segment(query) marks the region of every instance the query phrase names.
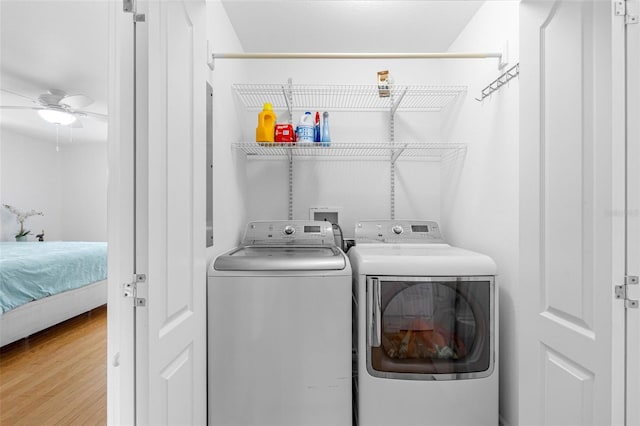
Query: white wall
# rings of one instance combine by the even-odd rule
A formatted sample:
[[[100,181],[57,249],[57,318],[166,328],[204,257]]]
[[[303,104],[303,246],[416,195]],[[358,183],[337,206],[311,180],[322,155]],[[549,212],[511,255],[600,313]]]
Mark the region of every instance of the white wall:
[[[213,127],[214,131],[214,246],[209,253],[211,257],[238,244],[247,221],[287,219],[288,170],[286,159],[253,160],[232,148],[233,142],[254,142],[257,113],[243,111],[231,89],[232,83],[286,83],[291,76],[294,83],[373,84],[377,81],[377,71],[388,69],[396,82],[404,84],[439,84],[441,65],[434,61],[381,61],[365,60],[343,61],[285,61],[217,59],[210,77],[214,90]],[[314,158],[294,161],[294,219],[308,219],[311,206],[337,206],[343,208],[342,225],[346,236],[352,236],[356,220],[389,218],[389,165],[387,161],[327,159]],[[430,162],[409,160],[398,162],[396,172],[396,218],[440,219],[440,164]],[[329,111],[332,140],[336,142],[386,142],[389,138],[388,113],[352,113]],[[396,113],[396,141],[440,141],[439,113]],[[220,2],[208,1],[210,46],[214,52],[241,52],[242,48]],[[276,111],[279,122],[288,122],[289,116],[283,111]],[[292,120],[296,123],[304,110],[298,105]]]
[[[293,219],[309,219],[309,207],[316,206],[342,207],[341,225],[346,236],[353,237],[355,221],[366,219],[388,219],[390,215],[390,167],[388,161],[374,160],[365,157],[344,159],[335,157],[295,159],[293,170]],[[246,80],[233,79],[229,83],[286,83],[291,76],[294,84],[376,84],[378,71],[389,70],[397,84],[440,84],[440,65],[437,61],[329,60],[260,60],[259,67],[251,66]],[[400,159],[396,165],[396,218],[440,219],[440,164],[432,162]],[[248,159],[246,168],[248,187],[248,220],[287,219],[288,168],[286,159]],[[332,143],[373,142],[389,142],[389,114],[385,112],[352,112],[329,110]],[[399,142],[432,142],[440,140],[440,113],[397,112],[395,118],[395,140]],[[242,114],[243,142],[254,142],[257,112],[251,111]],[[306,109],[296,104],[294,108],[293,125],[297,123]],[[288,112],[276,110],[279,122],[289,122]]]
[[[31,240],[35,239],[35,234],[45,231],[45,240],[65,240],[106,241],[106,194],[107,171],[106,144],[99,143],[87,145],[76,143],[60,143],[60,150],[56,151],[56,140],[42,140],[4,128],[0,132],[0,202],[12,205],[21,210],[35,210],[43,212],[45,216],[32,216],[25,223],[25,228],[32,231]],[[2,207],[0,211],[0,241],[12,241],[19,228],[14,216]]]
[[[246,173],[244,165],[244,156],[231,149],[231,144],[239,139],[240,128],[229,84],[237,79],[243,79],[247,64],[240,61],[223,62],[218,60],[214,63],[215,69],[209,73],[209,81],[213,88],[213,144],[214,148],[213,159],[214,170],[213,177],[213,229],[214,245],[208,252],[210,260],[216,255],[237,245],[242,236],[246,220]],[[207,4],[207,35],[212,52],[241,52],[242,48],[224,9],[219,0],[209,0]]]
[[[446,62],[442,71],[446,81],[466,81],[469,85],[469,93],[458,111],[444,123],[443,131],[446,138],[468,143],[463,167],[444,165],[442,177],[442,226],[448,240],[453,244],[490,255],[497,262],[500,305],[500,405],[501,421],[506,425],[518,425],[518,371],[517,340],[521,332],[514,306],[518,285],[518,134],[519,130],[518,111],[519,88],[517,78],[482,102],[475,101],[474,97],[480,97],[480,91],[505,70],[498,70],[496,60],[464,61]],[[450,51],[498,51],[507,40],[509,48],[509,67],[518,62],[518,2],[486,2],[451,46]]]
[[[106,241],[107,234],[107,147],[105,143],[82,143],[64,144],[61,148],[61,227],[63,239],[73,241]]]
[[[60,225],[61,221],[60,157],[56,151],[55,143],[48,140],[40,140],[3,128],[0,131],[0,173],[1,177],[0,198],[0,203],[12,205],[20,210],[25,211],[33,209],[44,213],[44,216],[35,216],[28,218],[25,222],[25,228],[32,231],[32,238],[44,229],[47,239],[62,239],[62,234]],[[14,217],[7,209],[1,208],[0,213],[1,232],[0,237],[1,241],[14,241],[14,235],[19,231],[19,226]]]

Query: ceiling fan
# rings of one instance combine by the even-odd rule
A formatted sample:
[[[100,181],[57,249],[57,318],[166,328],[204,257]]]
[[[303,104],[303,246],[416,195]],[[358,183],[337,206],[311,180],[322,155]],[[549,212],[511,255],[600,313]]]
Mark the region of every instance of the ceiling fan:
[[[81,94],[68,94],[62,90],[54,89],[50,89],[45,93],[40,94],[36,100],[32,98],[6,89],[0,89],[0,91],[4,92],[27,99],[36,105],[32,106],[0,106],[0,109],[27,109],[36,110],[42,119],[50,123],[72,127],[79,128],[83,127],[79,117],[87,117],[105,121],[108,115],[86,111],[79,109],[89,106],[94,102],[91,97]]]

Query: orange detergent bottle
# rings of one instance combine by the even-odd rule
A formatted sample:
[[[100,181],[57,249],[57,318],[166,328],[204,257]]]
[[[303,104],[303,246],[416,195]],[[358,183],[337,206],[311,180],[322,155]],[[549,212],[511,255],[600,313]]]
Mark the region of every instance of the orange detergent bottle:
[[[258,124],[256,130],[256,142],[261,143],[265,142],[268,143],[273,143],[275,131],[276,115],[272,108],[272,103],[265,103],[263,107],[263,111],[258,114]]]

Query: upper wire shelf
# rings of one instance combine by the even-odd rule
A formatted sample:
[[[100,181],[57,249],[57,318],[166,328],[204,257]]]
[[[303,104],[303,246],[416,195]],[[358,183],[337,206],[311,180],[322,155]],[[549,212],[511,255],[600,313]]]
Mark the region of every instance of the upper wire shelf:
[[[259,144],[255,142],[244,142],[234,144],[234,148],[243,152],[248,156],[263,157],[275,157],[279,156],[292,157],[354,157],[362,159],[389,159],[393,162],[400,157],[417,158],[435,158],[439,159],[445,156],[466,151],[466,144],[460,143],[406,143],[402,142],[386,143],[333,143],[327,147],[311,144]]]
[[[268,102],[272,104],[275,109],[288,109],[292,108],[341,111],[387,111],[391,108],[402,111],[439,111],[468,90],[466,86],[391,85],[389,97],[379,97],[378,85],[339,85],[317,84],[286,84],[233,84],[232,88],[246,109],[253,110],[262,110],[264,103]]]

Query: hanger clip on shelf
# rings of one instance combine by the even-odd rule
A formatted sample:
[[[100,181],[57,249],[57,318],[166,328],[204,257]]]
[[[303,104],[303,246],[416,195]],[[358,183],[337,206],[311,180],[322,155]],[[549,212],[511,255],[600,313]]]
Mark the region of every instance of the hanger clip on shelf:
[[[483,101],[487,97],[511,80],[519,75],[519,62],[505,72],[484,88],[481,92],[481,98],[474,98],[478,101]]]

